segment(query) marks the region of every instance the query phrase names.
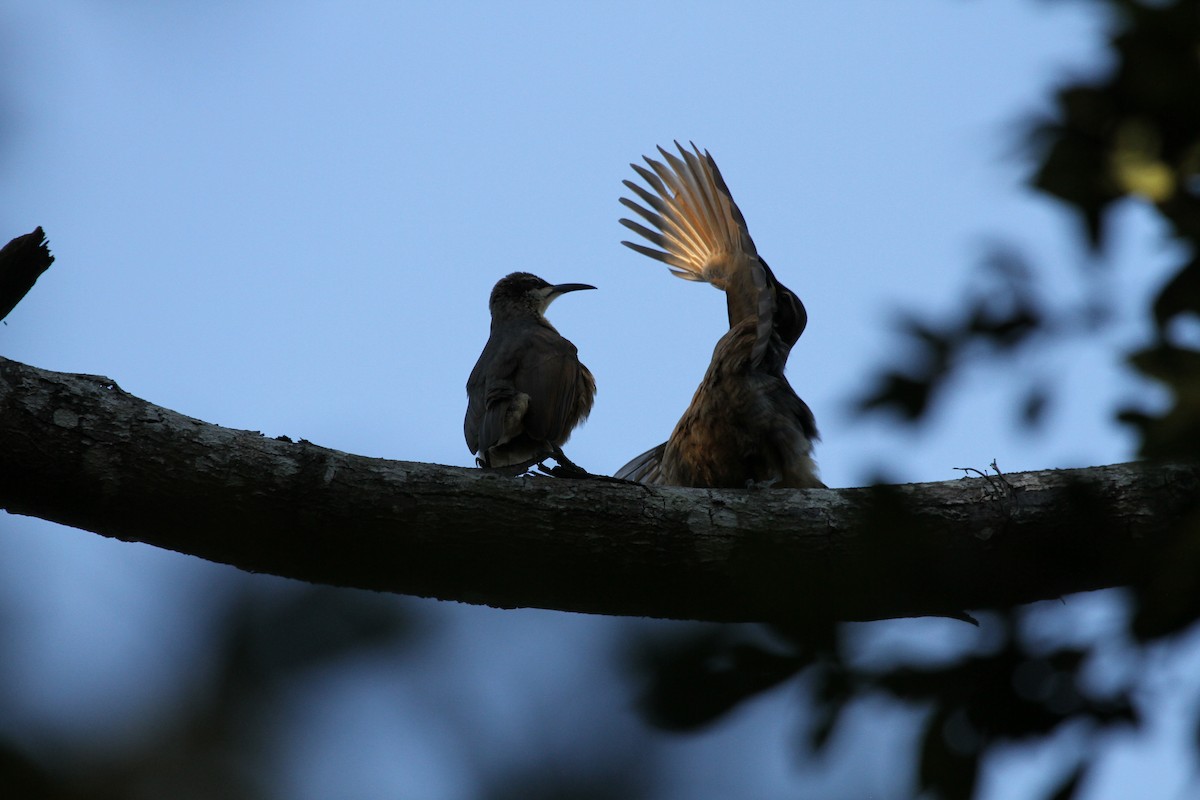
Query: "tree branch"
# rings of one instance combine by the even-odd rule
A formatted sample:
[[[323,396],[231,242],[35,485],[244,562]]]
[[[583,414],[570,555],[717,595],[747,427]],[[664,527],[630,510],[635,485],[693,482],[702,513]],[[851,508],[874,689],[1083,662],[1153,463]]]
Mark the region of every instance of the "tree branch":
[[[361,457],[313,445],[215,426],[139,400],[105,377],[48,372],[0,357],[0,507],[127,541],[138,541],[246,569],[310,581],[499,606],[718,621],[875,618],[955,613],[958,609],[1003,606],[1138,581],[1169,548],[1180,522],[1194,511],[1200,491],[1200,467],[1191,464],[1125,465],[961,479],[939,483],[840,490],[704,490],[647,487],[598,481],[503,477],[478,470]]]
[[[40,226],[32,232],[15,238],[0,249],[0,320],[4,319],[32,287],[40,275],[47,270],[54,261],[54,257],[50,254],[46,238]]]

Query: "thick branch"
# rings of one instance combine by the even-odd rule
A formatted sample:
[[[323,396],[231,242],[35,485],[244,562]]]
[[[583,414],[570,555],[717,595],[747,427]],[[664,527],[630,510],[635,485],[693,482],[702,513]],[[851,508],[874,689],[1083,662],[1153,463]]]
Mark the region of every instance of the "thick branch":
[[[1006,605],[1135,581],[1152,565],[1200,494],[1200,468],[1192,465],[1125,465],[868,489],[717,491],[646,487],[598,481],[503,477],[478,470],[367,458],[205,423],[132,397],[106,378],[48,372],[0,358],[0,507],[128,541],[139,541],[247,569],[312,581],[507,607],[528,606],[597,613],[730,621],[806,617],[864,619],[954,612],[958,609]]]

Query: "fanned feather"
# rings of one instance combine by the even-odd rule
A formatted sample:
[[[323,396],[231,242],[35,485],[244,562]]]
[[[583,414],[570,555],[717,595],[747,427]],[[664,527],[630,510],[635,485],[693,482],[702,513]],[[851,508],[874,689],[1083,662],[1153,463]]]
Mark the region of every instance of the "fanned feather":
[[[707,282],[726,292],[730,328],[750,315],[756,317],[756,339],[751,358],[756,364],[762,361],[772,333],[777,300],[775,282],[760,260],[742,214],[710,154],[692,145],[690,151],[675,141],[679,156],[659,146],[660,160],[645,156],[647,166],[631,165],[647,186],[627,180],[622,182],[638,199],[621,198],[620,202],[651,226],[623,218],[619,222],[655,247],[623,241],[629,248],[668,265],[673,275],[689,280]]]

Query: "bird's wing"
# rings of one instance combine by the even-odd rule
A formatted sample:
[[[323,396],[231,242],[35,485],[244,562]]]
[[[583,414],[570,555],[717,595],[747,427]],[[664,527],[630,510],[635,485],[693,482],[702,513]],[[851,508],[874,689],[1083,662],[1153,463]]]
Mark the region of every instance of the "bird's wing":
[[[510,406],[517,393],[511,379],[517,367],[511,354],[501,353],[495,339],[490,338],[467,381],[468,405],[464,420],[464,435],[471,453],[480,453],[486,462],[488,450],[499,443],[505,432],[505,421]]]
[[[616,472],[614,477],[646,484],[662,484],[661,463],[666,446],[665,442],[637,456],[622,467]]]
[[[522,433],[536,441],[560,444],[568,438],[573,427],[590,413],[594,386],[591,374],[578,360],[576,347],[547,325],[531,322],[519,331],[510,329],[503,338],[490,338],[467,382],[468,406],[464,421],[464,436],[472,452],[486,454],[490,449]]]
[[[642,202],[622,197],[620,202],[652,225],[656,230],[626,218],[619,221],[661,250],[627,241],[621,242],[632,249],[667,264],[673,274],[686,280],[705,281],[726,292],[730,328],[750,315],[757,319],[757,337],[752,359],[760,361],[774,326],[776,298],[773,277],[759,257],[744,218],[709,152],[689,151],[677,143],[679,157],[660,147],[659,151],[666,163],[645,156],[649,169],[638,164],[631,165],[650,189],[629,180],[623,182]]]
[[[512,381],[516,391],[533,398],[523,420],[526,433],[536,440],[560,444],[568,438],[574,426],[590,413],[592,392],[582,384],[591,383],[591,375],[579,361],[576,347],[550,327],[539,324],[531,327],[524,344],[521,348]],[[576,418],[576,409],[582,413]]]
[[[472,370],[466,386],[468,398],[468,404],[464,419],[464,437],[469,449],[473,453],[479,453],[479,431],[484,410],[484,405],[482,381],[480,374],[481,370],[480,365],[483,360],[481,356]]]

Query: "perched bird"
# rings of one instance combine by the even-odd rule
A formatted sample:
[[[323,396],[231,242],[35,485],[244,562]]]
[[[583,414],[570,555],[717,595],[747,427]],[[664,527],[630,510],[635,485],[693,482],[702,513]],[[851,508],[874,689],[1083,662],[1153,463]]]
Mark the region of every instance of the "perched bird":
[[[646,156],[647,167],[631,165],[649,189],[628,180],[623,182],[642,202],[621,197],[621,202],[650,224],[654,230],[627,218],[619,221],[659,249],[624,241],[625,246],[666,264],[676,277],[709,283],[726,293],[729,329],[716,344],[710,365],[692,400],[667,441],[630,461],[615,476],[645,483],[683,486],[736,488],[758,483],[795,488],[822,487],[811,453],[818,436],[812,412],[787,382],[784,371],[789,352],[807,326],[807,313],[800,299],[780,282],[757,251],[745,221],[711,155],[694,147],[689,151],[676,143],[680,156],[658,147],[666,164]]]
[[[497,467],[535,463],[551,455],[561,456],[561,448],[575,427],[582,423],[592,409],[596,388],[592,373],[580,362],[575,345],[560,335],[543,314],[552,301],[566,292],[596,288],[587,284],[572,283],[553,285],[532,274],[516,271],[497,282],[490,296],[491,327],[489,339],[467,381],[468,405],[464,422],[465,439],[480,466]]]

